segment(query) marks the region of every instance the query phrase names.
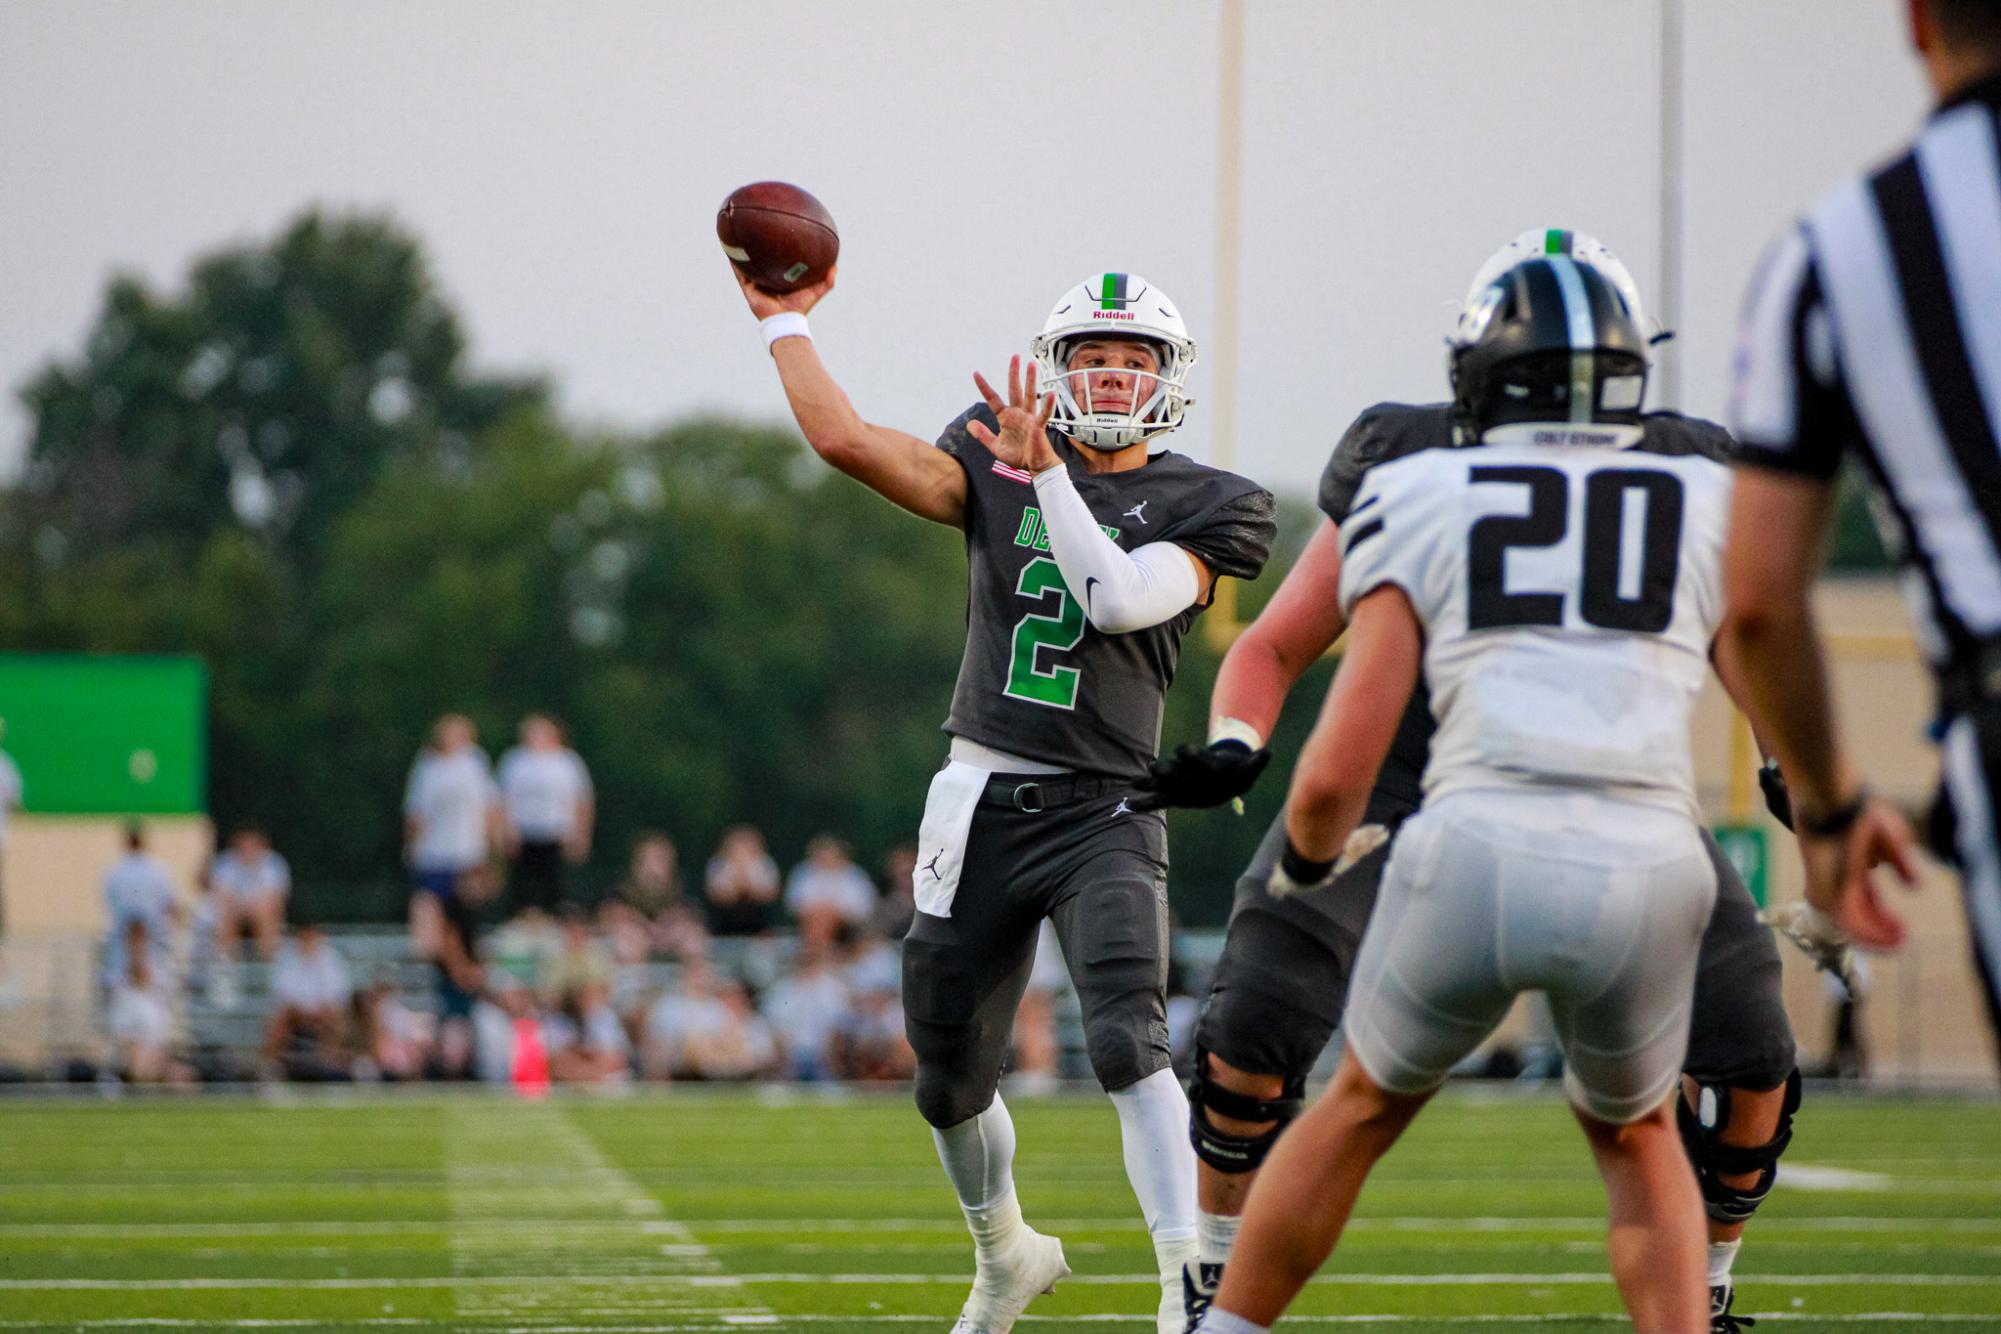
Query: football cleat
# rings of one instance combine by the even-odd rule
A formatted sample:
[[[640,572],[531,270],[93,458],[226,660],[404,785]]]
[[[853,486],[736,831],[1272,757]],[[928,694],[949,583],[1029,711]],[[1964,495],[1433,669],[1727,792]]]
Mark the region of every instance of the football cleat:
[[[1736,1316],[1731,1313],[1731,1307],[1734,1301],[1734,1286],[1728,1283],[1710,1287],[1710,1334],[1739,1334],[1743,1330],[1758,1323],[1754,1317]]]
[[[1184,1265],[1182,1272],[1182,1307],[1184,1319],[1183,1334],[1194,1334],[1210,1309],[1219,1290],[1224,1265],[1217,1263],[1204,1263],[1197,1260],[1191,1260]]]
[[[1057,1281],[1070,1274],[1059,1239],[1024,1228],[1005,1258],[992,1262],[980,1261],[970,1294],[951,1334],[1007,1334],[1034,1296],[1052,1292]]]

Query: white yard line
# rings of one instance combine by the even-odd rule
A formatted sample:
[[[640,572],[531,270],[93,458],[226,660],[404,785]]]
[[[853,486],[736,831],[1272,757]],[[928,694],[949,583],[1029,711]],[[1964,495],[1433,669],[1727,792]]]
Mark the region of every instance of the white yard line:
[[[682,1291],[714,1292],[777,1285],[890,1286],[965,1285],[963,1273],[841,1273],[787,1272],[723,1274],[524,1272],[415,1277],[98,1279],[45,1278],[0,1280],[0,1290],[99,1291],[248,1290],[261,1289],[342,1290],[406,1288],[443,1289],[555,1290],[566,1309],[585,1299],[578,1289],[644,1288],[667,1294]],[[1597,1272],[1496,1273],[1322,1274],[1310,1281],[1317,1286],[1561,1286],[1610,1284],[1611,1275]],[[1777,1274],[1744,1275],[1746,1283],[1803,1287],[1892,1286],[1978,1288],[2001,1286],[2001,1274],[1877,1273]],[[1074,1274],[1062,1281],[1071,1286],[1157,1286],[1158,1275],[1146,1274]],[[487,1316],[485,1310],[461,1309],[461,1316]],[[759,1307],[730,1308],[754,1315]],[[510,1312],[500,1311],[486,1318],[505,1318]]]
[[[511,1233],[534,1238],[596,1235],[614,1239],[640,1234],[678,1238],[686,1234],[940,1233],[963,1239],[963,1221],[938,1218],[805,1219],[719,1219],[676,1221],[656,1219],[517,1216],[481,1220],[482,1231],[495,1238]],[[131,1223],[0,1223],[0,1237],[132,1239],[191,1237],[320,1237],[449,1234],[454,1224],[443,1220],[300,1220],[292,1221]],[[1938,1217],[1875,1215],[1847,1215],[1793,1218],[1760,1216],[1755,1233],[1921,1230],[1954,1233],[2001,1234],[2001,1217]],[[1478,1233],[1602,1231],[1603,1217],[1404,1217],[1351,1219],[1347,1231]],[[1037,1225],[1055,1233],[1138,1234],[1136,1223],[1126,1218],[1037,1219]]]
[[[574,1316],[584,1309],[636,1318],[666,1316],[695,1305],[714,1306],[716,1290],[739,1286],[685,1225],[665,1217],[662,1203],[608,1158],[556,1102],[458,1104],[447,1108],[447,1173],[452,1216],[450,1238],[456,1311],[469,1321]],[[523,1228],[520,1222],[523,1211],[569,1220],[568,1229]],[[746,1299],[738,1313],[756,1317],[766,1309]],[[520,1163],[531,1177],[526,1186],[506,1169]]]
[[[497,1327],[491,1334],[672,1334],[823,1323],[866,1324],[937,1324],[936,1315],[788,1313],[782,1316],[739,1313],[733,1308],[681,1312],[685,1319],[669,1323],[573,1324],[534,1324]],[[408,1328],[451,1329],[453,1322],[415,1318],[261,1319],[134,1317],[60,1322],[67,1327],[81,1329],[195,1329]],[[1613,1314],[1523,1315],[1288,1314],[1286,1325],[1353,1325],[1406,1324],[1416,1320],[1439,1325],[1630,1325],[1626,1316]],[[1772,1322],[1805,1321],[1828,1324],[1863,1324],[1877,1322],[1995,1325],[2000,1317],[1977,1314],[1940,1314],[1904,1311],[1834,1314],[1791,1312],[1745,1312]],[[1020,1318],[1023,1324],[1062,1325],[1128,1324],[1151,1327],[1153,1317],[1116,1314],[1045,1316],[1030,1312]],[[49,1320],[0,1320],[0,1329],[47,1328]]]

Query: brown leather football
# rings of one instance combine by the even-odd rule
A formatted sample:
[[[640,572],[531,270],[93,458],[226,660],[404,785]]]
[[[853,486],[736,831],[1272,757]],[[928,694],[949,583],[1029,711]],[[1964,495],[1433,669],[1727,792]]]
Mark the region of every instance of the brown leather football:
[[[765,181],[742,186],[726,198],[717,214],[717,233],[725,252],[735,267],[759,287],[774,294],[788,293],[821,281],[838,258],[839,238],[832,216],[813,195],[787,182]]]

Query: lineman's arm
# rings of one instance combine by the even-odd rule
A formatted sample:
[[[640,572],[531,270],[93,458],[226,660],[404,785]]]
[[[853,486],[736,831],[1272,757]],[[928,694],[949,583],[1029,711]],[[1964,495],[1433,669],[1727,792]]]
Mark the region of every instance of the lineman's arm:
[[[1332,646],[1347,626],[1338,601],[1341,561],[1339,528],[1330,520],[1320,525],[1264,609],[1229,649],[1220,668],[1211,701],[1210,720],[1234,719],[1249,725],[1261,740],[1271,736],[1288,692],[1300,676]]]
[[[1270,759],[1266,744],[1292,684],[1346,629],[1338,598],[1341,565],[1338,527],[1330,521],[1321,524],[1259,617],[1234,643],[1224,659],[1212,696],[1208,745],[1181,744],[1170,757],[1155,761],[1137,786],[1143,795],[1131,803],[1136,810],[1170,807],[1212,807],[1239,799],[1252,788]]]
[[[1422,628],[1406,593],[1395,584],[1382,584],[1356,602],[1349,644],[1318,720],[1301,753],[1286,804],[1287,869],[1303,888],[1327,878],[1347,840],[1359,825],[1382,762],[1390,749],[1400,720],[1419,679],[1423,653]],[[1300,880],[1295,870],[1315,865],[1320,872],[1310,880]]]
[[[918,437],[867,422],[859,415],[819,358],[811,337],[801,334],[780,337],[771,344],[771,352],[793,413],[810,447],[829,464],[896,504],[924,518],[955,527],[962,526],[966,497],[966,476],[955,458]],[[752,311],[761,319],[791,312],[803,316],[834,287],[835,272],[820,283],[783,296],[765,293],[732,269]]]

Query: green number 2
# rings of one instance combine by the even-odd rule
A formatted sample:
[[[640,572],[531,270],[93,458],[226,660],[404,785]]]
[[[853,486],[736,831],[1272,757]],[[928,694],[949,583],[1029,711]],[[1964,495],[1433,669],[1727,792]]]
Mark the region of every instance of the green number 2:
[[[1037,653],[1044,648],[1060,653],[1074,649],[1085,636],[1085,619],[1082,606],[1069,592],[1055,560],[1043,556],[1028,563],[1021,572],[1016,590],[1019,595],[1047,604],[1048,598],[1055,598],[1055,612],[1029,611],[1016,626],[1013,637],[1011,667],[1005,695],[1067,710],[1075,707],[1080,673],[1076,667],[1038,665]]]

